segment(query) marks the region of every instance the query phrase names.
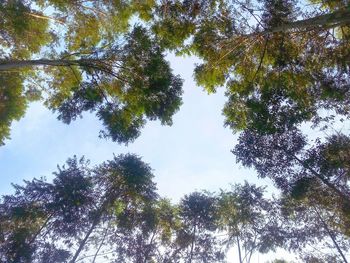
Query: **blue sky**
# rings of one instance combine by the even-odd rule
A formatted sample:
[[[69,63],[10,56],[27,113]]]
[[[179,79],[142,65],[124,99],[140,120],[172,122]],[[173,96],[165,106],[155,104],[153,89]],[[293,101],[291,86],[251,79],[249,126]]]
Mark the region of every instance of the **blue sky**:
[[[176,74],[180,74],[184,81],[184,88],[183,105],[174,117],[172,126],[161,126],[159,122],[149,122],[138,139],[127,147],[108,140],[98,138],[98,133],[101,128],[100,123],[93,114],[86,113],[83,118],[66,125],[57,120],[55,115],[49,111],[39,103],[35,103],[30,106],[24,118],[12,125],[11,140],[6,141],[6,145],[0,148],[0,168],[1,174],[0,195],[12,192],[11,183],[20,183],[25,179],[30,180],[36,177],[46,176],[49,181],[58,164],[62,166],[68,157],[75,155],[79,157],[83,155],[90,160],[92,164],[98,164],[109,159],[113,158],[113,153],[117,155],[121,153],[136,153],[153,168],[160,196],[171,198],[175,203],[184,195],[196,190],[205,190],[216,191],[220,189],[229,189],[231,183],[241,183],[245,180],[260,185],[272,185],[268,179],[258,179],[255,172],[244,168],[235,162],[235,157],[230,151],[235,145],[237,138],[229,129],[223,127],[224,119],[221,113],[225,98],[223,89],[219,89],[217,93],[209,95],[201,88],[195,85],[192,76],[195,59],[191,58],[183,59],[169,54],[168,58]],[[256,255],[254,262],[261,262],[284,255],[280,252],[276,255]],[[233,249],[228,256],[231,262],[235,262],[236,254]]]
[[[184,102],[180,110],[174,117],[174,124],[170,126],[163,126],[158,122],[149,122],[138,139],[127,147],[108,140],[98,138],[98,133],[101,128],[100,123],[93,114],[85,113],[84,118],[67,125],[57,120],[55,115],[50,112],[39,103],[35,103],[30,106],[24,118],[12,125],[11,140],[6,141],[6,145],[0,148],[0,166],[2,178],[0,188],[0,194],[11,192],[10,183],[19,183],[24,179],[31,179],[35,177],[45,176],[49,179],[58,164],[63,164],[68,157],[75,155],[80,156],[84,155],[95,165],[113,157],[113,153],[117,154],[131,152],[139,155],[153,168],[160,195],[170,197],[175,201],[185,194],[195,190],[205,189],[214,191],[223,188],[228,188],[230,183],[242,182],[246,180],[260,184],[268,184],[267,179],[257,179],[255,172],[244,168],[237,164],[233,155],[230,151],[233,147],[237,138],[229,129],[223,127],[224,119],[221,113],[222,108],[225,101],[223,89],[219,89],[217,93],[209,95],[201,88],[196,86],[193,80],[192,75],[195,59],[191,58],[185,59],[169,55],[169,59],[176,74],[180,74],[184,81]]]

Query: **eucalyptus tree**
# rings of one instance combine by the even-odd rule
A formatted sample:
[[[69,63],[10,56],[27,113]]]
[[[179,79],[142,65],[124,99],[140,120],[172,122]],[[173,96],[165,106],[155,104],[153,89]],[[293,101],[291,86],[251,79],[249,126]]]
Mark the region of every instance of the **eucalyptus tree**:
[[[40,51],[41,47],[50,43],[51,37],[48,28],[48,20],[43,21],[35,19],[31,16],[25,14],[29,13],[36,14],[29,6],[28,2],[14,1],[2,1],[0,4],[0,13],[2,18],[0,22],[0,56],[1,62],[10,56],[15,59],[29,59],[31,55]],[[25,72],[8,72],[0,71],[0,78],[0,143],[3,143],[4,138],[8,138],[10,133],[10,126],[13,120],[18,120],[23,116],[29,99],[35,97],[33,92],[30,95],[30,89],[23,91],[23,84]]]
[[[349,217],[349,208],[350,200],[348,156],[349,148],[349,137],[343,134],[334,135],[328,138],[324,141],[317,141],[313,147],[308,146],[305,136],[299,131],[295,129],[280,133],[262,135],[256,132],[246,131],[240,136],[240,142],[233,151],[236,155],[238,160],[246,166],[252,166],[256,168],[259,176],[272,178],[278,187],[285,193],[292,191],[293,187],[299,183],[304,186],[300,189],[306,192],[312,188],[312,184],[322,184],[323,190],[327,190],[337,203],[337,207],[343,212],[344,216]],[[311,193],[317,195],[317,190]],[[321,199],[315,198],[316,202]]]
[[[217,201],[215,197],[209,193],[203,192],[194,192],[185,196],[180,200],[179,209],[181,223],[181,227],[177,233],[175,242],[180,251],[180,259],[187,263],[198,262],[221,262],[225,260],[225,255],[220,243],[220,241],[216,235],[218,229],[217,220],[218,216],[217,209]]]
[[[268,176],[283,190],[292,186],[294,181],[303,178],[316,178],[331,192],[338,196],[341,203],[350,202],[349,178],[347,174],[347,160],[337,157],[347,151],[340,147],[340,141],[347,141],[348,131],[333,131],[341,125],[348,127],[350,114],[349,110],[350,94],[349,72],[350,5],[348,1],[307,1],[285,0],[245,1],[234,0],[228,1],[175,1],[166,1],[156,10],[153,28],[167,48],[175,50],[180,54],[194,54],[203,60],[195,69],[195,77],[198,84],[205,87],[208,92],[215,92],[218,87],[225,86],[227,99],[223,112],[226,117],[225,124],[235,132],[242,132],[237,146],[234,150],[238,161],[247,166],[256,168],[260,176]],[[321,134],[317,140],[310,140],[301,131],[306,125],[311,132],[322,130],[327,136]],[[333,148],[334,156],[324,156],[324,147]]]
[[[346,255],[349,245],[349,219],[342,213],[337,201],[321,183],[308,185],[304,182],[298,181],[291,190],[279,199],[268,199],[263,196],[263,188],[248,184],[234,185],[230,191],[223,191],[216,195],[205,192],[195,192],[185,196],[175,205],[168,200],[158,198],[152,178],[151,168],[134,155],[121,155],[112,160],[91,168],[86,160],[75,157],[67,160],[67,166],[59,167],[52,182],[48,182],[43,178],[25,182],[23,186],[15,185],[15,193],[3,196],[0,203],[0,261],[7,262],[97,262],[102,258],[111,262],[158,262],[162,263],[191,262],[224,262],[227,250],[238,247],[235,254],[240,262],[251,262],[253,253],[266,253],[280,247],[297,254],[306,262],[346,262]],[[316,200],[313,191],[319,192],[323,200]]]
[[[136,227],[136,222],[146,224],[142,221],[137,221],[138,215],[147,211],[149,204],[155,201],[157,197],[150,167],[141,161],[139,157],[130,154],[120,156],[93,168],[89,168],[83,159],[72,158],[67,160],[67,167],[63,166],[55,173],[55,177],[52,183],[46,182],[43,178],[25,182],[24,186],[15,185],[15,194],[3,196],[0,207],[1,211],[0,222],[1,262],[93,262],[102,255],[107,256],[111,261],[121,255],[117,245],[123,243],[122,234]]]
[[[180,229],[181,225],[179,219],[177,206],[172,204],[169,200],[162,198],[153,202],[149,202],[145,208],[139,211],[140,212],[131,216],[135,217],[130,221],[130,214],[126,214],[120,217],[120,225],[124,226],[128,224],[128,227],[123,227],[114,237],[110,239],[110,242],[117,242],[116,252],[118,256],[117,262],[133,262],[137,263],[148,262],[158,262],[162,263],[179,262],[179,251],[175,243],[176,237],[176,232]]]
[[[320,184],[316,182],[311,184],[305,180],[304,182],[298,182],[290,193],[285,195],[279,200],[281,209],[281,219],[283,222],[283,227],[285,234],[284,247],[289,250],[299,254],[301,259],[305,262],[348,262],[350,240],[348,231],[349,225],[349,218],[344,215],[339,205],[339,201],[333,196]],[[317,194],[311,193],[317,190]],[[305,191],[306,186],[309,190]]]
[[[14,195],[6,195],[2,197],[1,208],[1,261],[6,262],[42,262],[49,254],[52,261],[65,262],[71,253],[55,243],[63,239],[67,239],[68,244],[70,238],[75,239],[83,229],[87,226],[88,212],[93,207],[94,201],[94,197],[92,194],[93,186],[85,161],[74,158],[67,161],[67,167],[63,167],[56,173],[53,183],[47,183],[44,178],[25,181],[25,186],[14,185],[15,191]]]
[[[0,3],[0,13],[4,18],[0,35],[0,76],[2,80],[0,92],[0,115],[2,119],[0,133],[0,142],[4,144],[4,139],[9,137],[9,130],[12,120],[21,118],[30,99],[42,99],[48,108],[58,112],[58,118],[67,124],[87,111],[96,112],[97,117],[103,122],[105,128],[100,135],[104,137],[111,137],[114,141],[128,143],[138,137],[147,120],[160,120],[162,124],[171,125],[171,118],[181,104],[182,80],[173,74],[161,48],[146,29],[129,21],[136,16],[145,20],[149,19],[153,1],[144,1],[142,5],[137,1],[40,1],[11,0]]]
[[[225,252],[222,248],[220,238],[218,238],[219,229],[217,223],[218,212],[216,205],[216,197],[211,194],[203,192],[194,192],[183,197],[178,204],[171,204],[167,199],[162,199],[148,207],[140,216],[140,222],[145,222],[138,227],[132,228],[132,232],[126,232],[123,238],[123,245],[119,247],[122,257],[118,259],[118,262],[157,262],[161,263],[200,262],[224,262],[225,256]]]
[[[283,247],[284,239],[285,238],[282,221],[280,219],[278,206],[274,202],[274,200],[270,200],[264,197],[264,188],[246,183],[242,185],[237,184],[232,186],[232,191],[221,191],[218,198],[219,206],[218,212],[219,218],[219,227],[224,236],[223,243],[227,249],[235,249],[239,263],[247,262],[251,262],[252,256],[255,252],[262,253],[266,253],[274,250],[279,247]]]
[[[310,1],[313,5],[307,5],[308,1],[286,0],[244,1],[235,0],[227,1],[218,0],[214,1],[175,1],[164,1],[157,10],[153,29],[163,41],[163,45],[184,54],[189,53],[201,58],[204,62],[198,65],[195,71],[196,81],[210,92],[221,86],[226,85],[229,100],[224,111],[227,118],[227,124],[236,130],[253,127],[254,115],[265,110],[267,115],[272,108],[266,107],[285,102],[285,109],[303,110],[305,120],[314,117],[318,108],[330,107],[346,110],[346,76],[348,68],[348,47],[349,7],[347,1]],[[306,114],[306,108],[310,113]]]

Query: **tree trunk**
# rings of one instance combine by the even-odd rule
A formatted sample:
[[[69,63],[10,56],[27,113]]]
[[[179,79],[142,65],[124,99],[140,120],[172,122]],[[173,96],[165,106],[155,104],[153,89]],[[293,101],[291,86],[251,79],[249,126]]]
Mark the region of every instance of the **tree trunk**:
[[[107,235],[109,226],[107,226],[107,228],[105,230],[104,235],[100,244],[94,256],[92,263],[95,263],[97,257],[99,252],[101,249],[104,243],[105,239]]]
[[[25,13],[26,15],[31,16],[35,18],[51,21],[53,21],[63,25],[65,24],[62,20],[47,16],[43,15],[37,14],[26,12]]]
[[[157,227],[153,232],[152,237],[151,235],[151,239],[149,243],[149,250],[148,248],[144,254],[144,263],[147,263],[149,259],[149,255],[152,249],[153,241],[155,237],[157,231]]]
[[[293,22],[266,30],[265,33],[269,33],[284,32],[291,30],[298,29],[305,29],[309,28],[322,27],[331,28],[349,23],[350,23],[350,7],[343,10],[338,10],[332,13],[317,16],[307,19]]]
[[[348,263],[347,258],[346,260],[345,256],[342,251],[338,244],[338,243],[335,238],[335,237],[332,232],[328,227],[326,223],[323,219],[322,217],[315,206],[313,206],[314,209],[318,217],[325,228],[332,241],[336,248],[338,252],[342,258],[344,262],[344,263]]]
[[[239,239],[238,234],[236,237],[238,250],[239,258],[239,263],[243,263],[242,259],[241,250]]]
[[[86,243],[89,237],[95,228],[98,224],[100,219],[101,214],[96,217],[96,218],[89,229],[84,238],[80,243],[79,246],[72,259],[70,262],[71,263],[75,263],[78,257]]]
[[[80,242],[79,246],[72,259],[72,260],[69,261],[69,263],[75,263],[84,246],[85,246],[91,234],[95,229],[97,225],[101,222],[101,219],[104,213],[105,213],[108,206],[111,202],[113,200],[105,196],[106,199],[104,201],[101,205],[96,212],[95,216],[89,229],[85,235],[84,239]],[[107,191],[106,191],[107,193],[109,192]]]
[[[342,10],[333,11],[333,13],[320,15],[310,18],[287,23],[286,24],[270,28],[260,32],[255,32],[250,34],[242,35],[241,36],[246,38],[259,36],[263,35],[267,35],[272,33],[287,32],[294,30],[308,29],[319,28],[323,27],[327,29],[345,25],[350,23],[350,7]],[[235,39],[238,36],[234,36]]]
[[[85,235],[84,239],[80,242],[79,246],[72,259],[71,261],[70,259],[70,263],[75,263],[84,246],[85,246],[91,234],[94,230],[98,224],[99,224],[103,214],[104,213],[109,202],[109,199],[106,199],[101,206],[97,211],[95,216],[89,229]]]
[[[0,71],[10,71],[14,69],[21,68],[37,66],[46,66],[63,67],[67,67],[76,66],[88,68],[94,70],[98,72],[103,72],[103,73],[119,79],[122,81],[126,81],[124,79],[120,78],[116,72],[114,72],[113,68],[106,60],[102,59],[78,59],[74,60],[60,59],[39,59],[37,60],[0,60]]]
[[[50,220],[53,216],[53,214],[50,214],[44,222],[43,224],[30,240],[30,241],[27,243],[31,245],[41,233],[43,230],[47,225]],[[14,262],[19,262],[21,258],[21,254],[17,252],[17,253],[13,261]]]
[[[290,157],[297,161],[302,167],[308,170],[317,178],[324,184],[335,192],[337,195],[348,203],[350,204],[350,197],[349,195],[344,193],[333,184],[326,178],[320,174],[302,160],[292,153],[290,153],[282,147],[278,146],[277,147]]]
[[[191,245],[190,255],[190,259],[189,263],[193,262],[192,261],[193,255],[194,246],[196,235],[196,228],[197,224],[196,220],[194,226],[193,239]]]
[[[68,60],[64,59],[39,59],[37,60],[0,60],[0,71],[5,71],[20,68],[38,66],[85,66],[92,65],[97,62],[97,60],[87,59]]]
[[[327,186],[334,191],[337,195],[348,203],[350,204],[350,196],[349,196],[346,194],[345,194],[334,185],[326,178],[325,178],[320,174],[314,170],[314,169],[309,166],[303,161],[293,154],[289,154],[286,150],[285,152],[290,156],[300,163],[304,168],[309,170],[313,175],[321,181]]]

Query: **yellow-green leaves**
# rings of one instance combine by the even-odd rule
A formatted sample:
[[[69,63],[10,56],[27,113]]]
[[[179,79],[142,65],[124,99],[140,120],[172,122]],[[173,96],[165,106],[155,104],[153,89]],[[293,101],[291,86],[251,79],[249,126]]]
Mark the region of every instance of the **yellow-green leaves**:
[[[147,119],[152,120],[159,119],[162,124],[171,125],[173,115],[181,105],[182,81],[178,76],[173,75],[169,65],[165,60],[162,48],[146,27],[133,26],[137,16],[149,21],[156,3],[152,0],[140,2],[136,1],[67,1],[63,0],[39,1],[25,5],[20,1],[6,1],[0,5],[0,10],[6,19],[2,22],[5,29],[0,32],[0,44],[4,49],[0,54],[1,72],[15,69],[27,74],[24,81],[34,98],[45,98],[45,104],[51,109],[59,111],[59,118],[68,124],[86,111],[96,111],[97,116],[102,120],[107,129],[100,134],[122,143],[127,143],[137,138]]]
[[[30,5],[26,5],[21,1],[6,1],[0,3],[0,13],[2,18],[0,22],[1,31],[0,34],[0,49],[10,54],[12,58],[21,59],[30,58],[32,54],[40,52],[42,47],[50,43],[51,37],[49,30],[49,20],[41,18],[42,13],[32,9]]]
[[[9,138],[10,132],[10,126],[13,120],[19,120],[23,115],[25,111],[27,106],[27,102],[25,97],[23,93],[23,80],[22,76],[18,73],[11,72],[13,73],[4,73],[0,74],[0,145],[4,144],[4,140]]]

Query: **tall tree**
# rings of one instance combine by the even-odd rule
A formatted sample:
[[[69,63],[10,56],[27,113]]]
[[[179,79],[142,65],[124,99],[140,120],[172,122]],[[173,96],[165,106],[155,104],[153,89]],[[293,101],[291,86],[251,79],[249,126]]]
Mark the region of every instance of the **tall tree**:
[[[179,205],[181,222],[182,222],[181,228],[177,235],[177,242],[181,249],[181,258],[183,258],[184,262],[192,263],[197,262],[222,262],[224,259],[224,255],[214,231],[218,229],[217,222],[217,199],[208,193],[195,192],[187,195],[181,200]]]
[[[281,207],[281,221],[283,221],[283,226],[285,237],[284,244],[285,248],[299,253],[302,259],[306,262],[342,262],[347,263],[348,259],[347,255],[350,241],[347,231],[349,224],[349,219],[342,213],[342,208],[338,206],[339,201],[331,195],[320,185],[316,183],[311,184],[305,180],[303,182],[299,181],[294,187],[291,193],[285,195],[279,200]],[[318,195],[313,194],[312,191],[317,191]],[[304,190],[308,187],[308,191]]]
[[[141,161],[139,157],[132,155],[121,155],[92,169],[87,167],[85,160],[69,159],[66,167],[59,168],[52,183],[48,183],[41,179],[36,179],[30,182],[25,182],[25,186],[15,186],[16,191],[14,195],[4,196],[0,206],[1,212],[0,220],[1,240],[1,260],[5,262],[77,262],[84,258],[95,259],[106,252],[106,248],[116,250],[115,246],[121,243],[118,233],[122,233],[134,226],[135,216],[148,208],[147,204],[156,200],[155,185],[152,181],[153,176],[149,166]],[[93,255],[86,254],[87,251],[96,251]],[[117,253],[111,253],[111,258],[116,257]]]
[[[226,95],[228,99],[223,111],[226,118],[225,124],[235,132],[243,132],[240,137],[238,146],[233,151],[238,161],[247,166],[256,168],[260,176],[268,176],[283,190],[292,187],[293,183],[300,179],[316,178],[332,193],[338,197],[339,207],[350,201],[349,181],[346,160],[338,157],[347,152],[340,145],[347,142],[348,131],[338,132],[333,128],[342,123],[348,125],[350,114],[348,105],[350,100],[349,65],[350,10],[349,1],[315,1],[279,0],[251,1],[209,1],[164,1],[157,14],[153,28],[163,41],[163,45],[182,54],[194,54],[202,59],[202,63],[195,68],[195,76],[197,83],[212,92],[221,86],[226,86]],[[307,126],[310,132],[323,131],[327,136],[322,134],[312,140],[301,132]],[[170,33],[179,31],[183,27],[182,34],[176,34],[174,38],[169,38]]]
[[[263,195],[265,189],[251,185],[246,182],[244,185],[233,185],[231,191],[222,191],[219,196],[219,224],[221,231],[226,234],[223,239],[224,245],[229,249],[234,248],[239,262],[251,262],[252,256],[255,252],[264,253],[274,250],[278,247],[282,247],[284,240],[284,235],[282,225],[278,215],[279,211],[273,201],[266,199]]]
[[[314,147],[309,147],[306,143],[306,139],[299,130],[292,130],[281,133],[262,135],[256,132],[246,131],[240,136],[239,143],[233,151],[237,157],[238,161],[242,162],[246,167],[254,166],[261,177],[270,177],[282,191],[289,192],[297,182],[305,182],[305,186],[302,190],[307,191],[309,186],[313,184],[321,184],[323,188],[328,190],[330,194],[336,198],[338,204],[342,209],[345,215],[349,216],[350,192],[348,183],[349,177],[348,157],[349,137],[342,134],[328,138],[325,142],[318,141]],[[312,192],[317,195],[317,191]]]
[[[43,178],[25,182],[23,186],[15,185],[15,194],[3,196],[0,203],[0,260],[4,262],[87,262],[96,263],[103,257],[108,261],[141,263],[146,262],[174,263],[187,262],[224,262],[227,250],[234,247],[239,262],[251,262],[253,253],[264,253],[279,247],[298,254],[306,262],[345,262],[349,244],[347,237],[349,221],[337,207],[329,204],[337,203],[333,197],[319,185],[313,184],[306,194],[304,190],[306,183],[298,183],[280,199],[268,199],[263,196],[263,188],[248,184],[234,185],[230,191],[223,191],[216,195],[205,192],[195,192],[185,196],[178,204],[171,204],[169,200],[158,199],[149,166],[144,163],[135,155],[122,155],[100,165],[90,168],[88,162],[83,159],[72,158],[67,160],[67,166],[59,167],[52,182],[47,182]],[[312,191],[322,191],[322,202],[315,200]]]
[[[0,136],[0,142],[4,144],[4,139],[9,137],[9,127],[12,121],[23,116],[27,98],[43,99],[48,108],[59,113],[58,118],[67,124],[81,116],[84,111],[95,111],[97,116],[104,123],[105,129],[100,136],[111,137],[115,142],[128,143],[138,137],[147,120],[160,120],[162,124],[170,125],[172,116],[181,105],[182,81],[178,76],[174,76],[164,57],[163,51],[146,29],[136,25],[130,25],[129,21],[134,14],[144,19],[149,18],[153,0],[138,6],[137,1],[118,1],[114,4],[109,1],[38,1],[6,1],[0,5],[0,13],[5,16],[0,45],[0,73],[3,77],[0,113],[6,117]],[[22,107],[15,113],[11,114],[11,107],[15,100]],[[16,97],[4,93],[16,83]],[[38,30],[38,38],[26,38],[35,35]],[[43,10],[52,10],[47,14]],[[15,82],[10,81],[16,77]]]

